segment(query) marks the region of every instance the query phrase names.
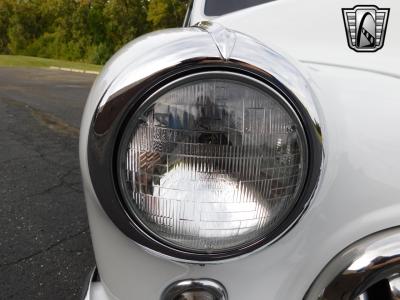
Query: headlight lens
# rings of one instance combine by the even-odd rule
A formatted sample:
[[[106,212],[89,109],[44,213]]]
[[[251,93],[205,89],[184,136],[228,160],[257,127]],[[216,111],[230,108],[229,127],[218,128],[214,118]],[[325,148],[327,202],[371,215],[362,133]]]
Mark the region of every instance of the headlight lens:
[[[244,76],[220,76],[194,77],[176,82],[162,92],[156,94],[143,103],[128,121],[119,149],[118,158],[119,183],[126,208],[135,222],[156,239],[177,248],[198,253],[216,253],[247,245],[266,237],[283,222],[297,202],[307,175],[307,143],[302,125],[289,104],[280,96],[262,83]]]

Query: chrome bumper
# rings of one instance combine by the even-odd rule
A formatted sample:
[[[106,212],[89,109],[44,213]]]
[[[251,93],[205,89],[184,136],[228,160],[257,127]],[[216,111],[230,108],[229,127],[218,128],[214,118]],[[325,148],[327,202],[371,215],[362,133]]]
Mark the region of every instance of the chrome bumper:
[[[373,300],[377,299],[394,300],[400,300],[400,228],[393,228],[369,236],[353,244],[344,250],[331,260],[318,276],[303,299],[305,300]],[[83,290],[82,300],[111,300],[106,292],[96,268],[89,275]],[[198,283],[194,281],[185,281],[177,286],[184,291],[187,283],[194,284]],[[227,299],[227,295],[224,291],[223,296],[216,299]],[[175,289],[167,288],[167,292],[175,291]],[[165,298],[170,300],[169,296]]]
[[[84,285],[81,299],[84,300],[110,300],[106,293],[103,285],[101,282],[100,277],[98,273],[97,268],[94,268],[90,273],[87,278]]]
[[[304,299],[309,300],[323,299],[326,300],[372,300],[376,299],[395,300],[400,300],[400,228],[394,228],[374,234],[359,241],[350,246],[340,253],[327,265],[314,282]]]

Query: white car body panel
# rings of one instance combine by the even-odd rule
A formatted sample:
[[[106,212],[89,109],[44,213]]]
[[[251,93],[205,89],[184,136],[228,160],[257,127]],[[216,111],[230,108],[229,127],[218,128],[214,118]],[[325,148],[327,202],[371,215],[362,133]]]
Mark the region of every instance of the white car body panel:
[[[103,284],[109,299],[129,300],[136,299],[150,300],[158,299],[165,287],[176,280],[191,278],[211,278],[220,281],[227,289],[230,300],[257,299],[274,300],[278,299],[297,300],[302,298],[314,280],[328,262],[338,253],[352,243],[366,236],[384,229],[400,225],[400,140],[399,136],[400,116],[400,3],[396,1],[375,1],[366,3],[391,8],[385,46],[377,53],[357,53],[348,48],[345,33],[341,9],[363,3],[354,1],[281,0],[227,15],[215,20],[228,28],[243,32],[254,37],[263,43],[285,52],[294,60],[302,62],[302,70],[310,81],[319,100],[324,140],[325,160],[320,183],[309,208],[297,225],[277,242],[255,253],[223,263],[201,265],[178,263],[158,256],[144,249],[124,235],[112,222],[100,206],[90,180],[87,155],[88,132],[92,117],[101,97],[112,83],[113,78],[129,64],[129,47],[124,48],[107,66],[94,85],[85,110],[81,129],[80,156],[91,231],[96,259]]]
[[[384,0],[363,2],[351,0],[320,1],[314,0],[279,0],[250,8],[215,19],[215,21],[231,29],[245,33],[257,39],[263,43],[281,50],[300,61],[315,62],[382,72],[398,76],[400,72],[400,57],[399,53],[400,45],[400,21],[398,9],[399,3],[395,0]],[[369,53],[359,53],[350,49],[347,45],[344,23],[341,9],[354,7],[361,4],[376,5],[383,8],[391,8],[384,47],[380,51]]]

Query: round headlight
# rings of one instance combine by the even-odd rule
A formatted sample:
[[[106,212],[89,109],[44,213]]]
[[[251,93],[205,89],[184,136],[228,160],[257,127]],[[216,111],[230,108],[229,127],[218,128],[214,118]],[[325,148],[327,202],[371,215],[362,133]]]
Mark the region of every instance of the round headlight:
[[[266,238],[284,222],[298,201],[308,172],[308,148],[304,129],[292,106],[279,94],[262,82],[246,76],[225,72],[212,72],[193,75],[177,80],[149,97],[128,119],[118,150],[117,165],[119,185],[125,208],[135,223],[152,237],[175,248],[197,253],[215,253],[231,250],[251,244]]]

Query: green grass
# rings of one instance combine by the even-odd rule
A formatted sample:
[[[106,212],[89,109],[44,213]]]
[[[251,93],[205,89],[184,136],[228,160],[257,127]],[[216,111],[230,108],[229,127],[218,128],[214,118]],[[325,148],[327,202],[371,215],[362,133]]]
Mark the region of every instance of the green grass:
[[[42,58],[25,56],[4,55],[0,55],[0,66],[7,67],[30,67],[37,68],[39,67],[44,68],[55,67],[77,69],[91,71],[101,71],[102,66],[98,65],[67,61],[51,59]]]

